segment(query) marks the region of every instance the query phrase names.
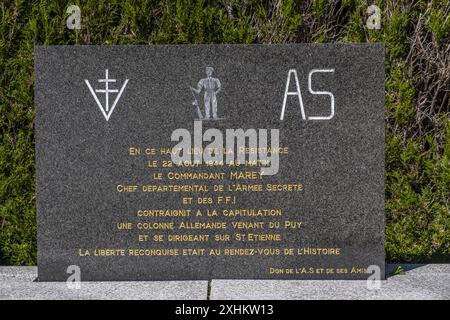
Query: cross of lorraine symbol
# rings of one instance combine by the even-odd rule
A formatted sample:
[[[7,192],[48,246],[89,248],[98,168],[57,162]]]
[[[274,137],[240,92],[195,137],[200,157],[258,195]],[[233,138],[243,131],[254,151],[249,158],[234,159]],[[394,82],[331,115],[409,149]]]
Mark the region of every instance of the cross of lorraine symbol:
[[[107,122],[108,121],[118,102],[129,80],[130,79],[126,79],[121,88],[120,91],[116,89],[109,89],[109,83],[115,83],[117,79],[109,79],[108,68],[105,71],[105,78],[97,80],[100,83],[105,83],[105,89],[98,89],[94,90],[91,85],[87,79],[84,80],[96,102]],[[114,100],[114,101],[110,108],[109,101],[109,93],[118,93]],[[97,93],[105,93],[105,106],[103,106],[98,97]]]

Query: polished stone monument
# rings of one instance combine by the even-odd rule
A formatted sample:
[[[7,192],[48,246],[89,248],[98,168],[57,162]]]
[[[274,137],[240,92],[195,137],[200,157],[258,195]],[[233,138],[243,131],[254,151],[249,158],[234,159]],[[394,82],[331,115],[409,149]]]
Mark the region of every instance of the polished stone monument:
[[[66,281],[70,276],[85,281],[247,279],[352,279],[384,278],[384,46],[379,44],[329,44],[325,45],[289,44],[279,45],[72,46],[39,46],[35,48],[35,71],[38,252],[38,281]]]

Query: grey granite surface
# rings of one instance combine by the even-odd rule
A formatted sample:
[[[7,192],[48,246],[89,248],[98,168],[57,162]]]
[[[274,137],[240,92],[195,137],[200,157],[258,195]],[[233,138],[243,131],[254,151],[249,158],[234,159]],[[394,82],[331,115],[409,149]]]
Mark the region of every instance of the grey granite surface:
[[[381,288],[377,290],[371,290],[367,288],[366,281],[346,280],[332,280],[328,281],[314,280],[291,281],[285,280],[212,280],[211,287],[210,299],[253,299],[257,300],[272,299],[310,300],[327,299],[361,299],[370,300],[385,299],[389,300],[404,299],[417,299],[421,300],[436,299],[450,299],[450,264],[413,265],[407,264],[402,266],[406,273],[399,275],[390,275],[381,284]],[[33,282],[37,275],[37,267],[0,267],[0,300],[11,299],[157,299],[179,299],[196,300],[207,299],[207,281],[166,281],[144,282],[83,282],[80,289],[69,289],[64,282]],[[396,266],[387,264],[386,268],[388,276]]]
[[[37,267],[0,267],[0,300],[20,299],[29,300],[106,300],[197,300],[206,299],[207,295],[207,281],[176,281],[120,282],[81,282],[79,289],[70,289],[65,282],[36,282],[37,272]]]
[[[68,268],[79,267],[84,281],[248,279],[366,279],[364,272],[350,272],[354,268],[362,270],[372,265],[384,268],[384,44],[277,44],[263,45],[38,46],[35,50],[37,236],[39,281],[66,281]],[[163,161],[171,160],[169,155],[147,156],[144,148],[162,149],[175,147],[170,135],[177,129],[185,129],[192,136],[213,128],[223,135],[227,129],[257,130],[279,130],[280,146],[290,150],[280,156],[279,173],[259,179],[237,179],[230,176],[231,172],[254,171],[251,167],[162,167]],[[207,66],[214,67],[213,77],[220,79],[221,90],[217,95],[219,120],[198,121],[190,88],[204,79]],[[212,189],[214,184],[233,185],[262,184],[262,192],[211,191],[187,192],[144,192],[143,185],[202,185]],[[153,179],[155,173],[167,174],[171,172],[226,173],[225,179]],[[175,217],[141,217],[136,212],[146,210],[188,209],[194,212],[203,210],[203,216]],[[227,216],[222,210],[279,209],[282,216]],[[228,224],[225,229],[180,228],[180,223],[221,222]],[[198,204],[199,197],[210,197],[215,200],[219,196],[236,196],[234,204]],[[168,236],[206,234],[212,236],[206,241],[168,241]],[[301,191],[267,191],[266,185],[302,185]],[[174,229],[140,228],[139,223],[174,222]],[[264,228],[251,227],[240,229],[230,226],[235,222],[264,222]],[[280,240],[251,240],[249,234],[277,236]],[[137,186],[136,192],[117,192],[117,185]],[[183,249],[205,249],[205,255],[184,254]],[[110,90],[124,90],[115,104],[118,93],[105,96],[107,82]],[[130,156],[129,147],[142,149],[140,156]],[[286,91],[302,94],[286,96],[285,113],[281,112]],[[203,92],[197,98],[202,110],[206,99]],[[159,168],[148,168],[149,160],[159,161]],[[302,223],[298,228],[285,227],[286,222]],[[207,216],[206,209],[216,209],[218,216]],[[230,235],[230,240],[215,240],[214,236]],[[183,204],[182,198],[193,197],[193,204]],[[154,241],[154,235],[166,236],[165,241]],[[271,222],[280,224],[279,228],[269,228]],[[131,223],[130,230],[118,226]],[[218,255],[209,249],[223,250]],[[240,249],[238,254],[225,251]],[[105,110],[111,113],[109,118],[104,116]],[[205,140],[200,147],[210,145]],[[244,233],[245,239],[235,237]]]

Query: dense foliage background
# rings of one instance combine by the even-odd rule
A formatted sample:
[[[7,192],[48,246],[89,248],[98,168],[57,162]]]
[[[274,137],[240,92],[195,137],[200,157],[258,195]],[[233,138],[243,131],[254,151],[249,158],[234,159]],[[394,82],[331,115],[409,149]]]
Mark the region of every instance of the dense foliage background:
[[[431,261],[450,262],[450,33],[450,0],[432,1],[292,0],[257,1],[253,0],[109,0],[64,1],[56,0],[0,0],[0,263],[32,265],[36,263],[34,136],[34,87],[33,46],[37,44],[55,45],[60,44],[150,44],[217,43],[354,42],[384,42],[386,46],[386,245],[387,261],[392,262],[420,262]],[[66,26],[66,9],[72,3],[81,7],[82,30],[69,30]],[[374,3],[381,8],[382,25],[380,30],[367,30],[367,7]]]

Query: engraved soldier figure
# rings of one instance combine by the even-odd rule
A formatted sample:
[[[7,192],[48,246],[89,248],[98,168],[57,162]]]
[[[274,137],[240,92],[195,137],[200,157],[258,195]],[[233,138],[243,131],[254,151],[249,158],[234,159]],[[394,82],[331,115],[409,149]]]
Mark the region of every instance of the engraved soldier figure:
[[[206,73],[207,77],[200,80],[197,85],[196,89],[191,87],[192,90],[198,94],[200,94],[201,90],[204,89],[204,95],[205,115],[205,119],[209,119],[211,114],[211,107],[212,109],[212,115],[214,119],[218,119],[217,112],[217,99],[216,95],[218,94],[221,89],[221,84],[219,79],[211,77],[214,70],[212,67],[206,67]]]

